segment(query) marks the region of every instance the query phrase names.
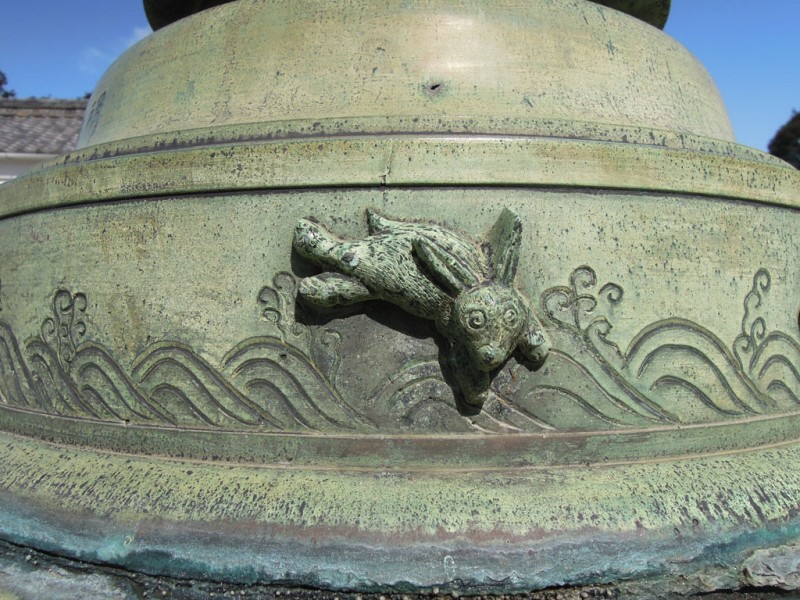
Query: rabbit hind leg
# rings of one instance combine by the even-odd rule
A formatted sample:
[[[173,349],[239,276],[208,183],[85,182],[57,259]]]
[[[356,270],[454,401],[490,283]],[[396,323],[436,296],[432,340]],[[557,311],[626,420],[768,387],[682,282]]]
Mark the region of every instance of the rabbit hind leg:
[[[331,272],[304,278],[299,285],[298,294],[304,300],[312,304],[322,307],[331,307],[354,304],[375,298],[371,291],[357,280],[338,273]]]
[[[300,255],[319,264],[337,264],[337,254],[345,244],[332,235],[324,226],[308,219],[300,219],[295,230],[293,246]]]

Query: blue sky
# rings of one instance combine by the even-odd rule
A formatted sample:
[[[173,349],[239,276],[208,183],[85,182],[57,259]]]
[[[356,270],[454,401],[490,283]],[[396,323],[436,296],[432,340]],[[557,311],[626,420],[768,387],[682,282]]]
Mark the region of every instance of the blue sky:
[[[672,9],[666,31],[694,53],[708,69],[718,86],[726,103],[739,142],[764,150],[775,131],[791,116],[793,109],[800,111],[800,36],[800,0],[672,0]],[[79,97],[92,90],[101,73],[125,49],[150,32],[140,0],[3,0],[0,6],[0,70],[5,72],[18,97],[43,96],[66,98]]]

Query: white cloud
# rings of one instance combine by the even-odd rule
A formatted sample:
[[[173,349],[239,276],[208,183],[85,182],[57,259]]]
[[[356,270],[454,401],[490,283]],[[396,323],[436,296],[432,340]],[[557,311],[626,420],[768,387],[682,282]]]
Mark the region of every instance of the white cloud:
[[[125,49],[131,46],[148,36],[153,30],[149,27],[135,27],[131,33],[128,37],[126,41]]]
[[[92,75],[99,75],[103,73],[117,57],[130,47],[150,34],[152,30],[148,27],[140,26],[136,26],[126,38],[121,38],[106,47],[101,48],[94,46],[86,48],[81,52],[78,68],[83,72]]]
[[[92,75],[98,75],[106,70],[116,57],[114,55],[94,47],[90,47],[83,50],[80,57],[79,68],[82,72]]]

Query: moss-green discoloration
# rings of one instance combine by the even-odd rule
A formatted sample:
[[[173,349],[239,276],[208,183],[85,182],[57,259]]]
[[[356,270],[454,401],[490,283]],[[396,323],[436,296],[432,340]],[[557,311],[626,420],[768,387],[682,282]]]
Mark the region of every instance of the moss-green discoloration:
[[[121,199],[203,193],[212,190],[277,190],[340,187],[495,186],[594,188],[656,192],[674,192],[731,198],[794,207],[800,206],[796,193],[800,176],[797,170],[776,161],[755,161],[734,155],[722,155],[645,145],[513,136],[496,138],[468,135],[411,137],[403,136],[358,137],[233,144],[97,159],[61,166],[59,161],[14,182],[4,190],[0,215],[7,216],[46,208]],[[147,172],[146,181],[138,176]]]

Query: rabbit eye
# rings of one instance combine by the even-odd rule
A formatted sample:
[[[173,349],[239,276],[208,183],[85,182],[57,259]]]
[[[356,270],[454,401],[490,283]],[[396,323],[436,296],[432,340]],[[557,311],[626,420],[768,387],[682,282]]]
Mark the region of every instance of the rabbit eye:
[[[512,309],[507,309],[504,314],[504,319],[507,325],[512,326],[516,324],[518,320],[518,315],[516,311]]]
[[[486,321],[486,317],[484,312],[480,310],[473,310],[468,314],[467,325],[472,329],[480,329],[484,326]]]

